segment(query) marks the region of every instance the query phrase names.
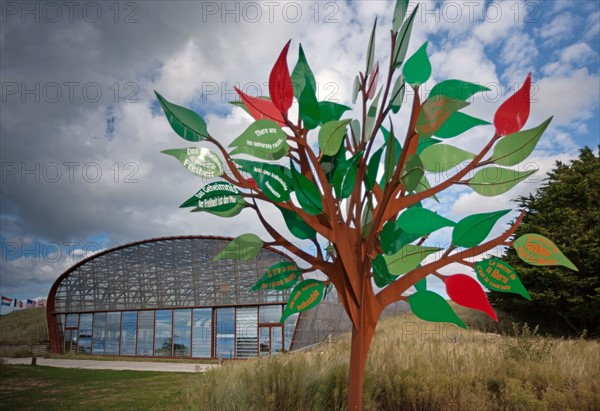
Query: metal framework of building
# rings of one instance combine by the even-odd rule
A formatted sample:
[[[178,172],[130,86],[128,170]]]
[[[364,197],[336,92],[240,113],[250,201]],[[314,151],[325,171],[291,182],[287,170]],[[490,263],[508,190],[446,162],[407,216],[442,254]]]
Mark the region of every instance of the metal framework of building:
[[[70,268],[55,281],[48,296],[47,315],[51,351],[55,353],[73,352],[106,355],[212,358],[244,358],[298,349],[318,342],[327,336],[350,330],[350,321],[332,293],[315,309],[291,316],[283,323],[278,322],[291,290],[263,290],[251,293],[249,289],[274,263],[292,260],[278,250],[264,246],[256,259],[245,261],[225,259],[214,262],[214,257],[230,242],[231,238],[198,236],[184,236],[152,239],[128,244],[95,254]]]

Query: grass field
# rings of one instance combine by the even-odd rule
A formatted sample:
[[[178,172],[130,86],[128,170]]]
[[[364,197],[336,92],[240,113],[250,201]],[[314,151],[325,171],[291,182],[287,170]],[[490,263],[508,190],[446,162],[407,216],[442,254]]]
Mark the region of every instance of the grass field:
[[[178,410],[186,406],[183,391],[190,379],[190,373],[172,373],[65,369],[50,367],[12,366],[0,365],[0,409],[13,411],[22,410],[63,410],[67,411],[101,410],[122,411],[149,410]]]
[[[45,308],[32,308],[34,309],[18,310],[6,315],[0,316],[0,344],[38,344],[48,341],[48,334],[45,313]]]
[[[425,411],[512,410],[600,410],[600,343],[596,341],[551,339],[541,336],[529,327],[518,327],[511,336],[460,329],[453,325],[420,321],[410,314],[380,321],[368,360],[365,387],[364,410],[421,410]],[[345,410],[347,396],[349,337],[346,336],[309,352],[290,353],[267,358],[228,362],[221,368],[202,374],[86,370],[0,365],[0,409],[13,410],[211,410],[247,410],[266,411]],[[475,324],[476,329],[490,330],[497,326],[477,315],[458,312],[468,323]]]

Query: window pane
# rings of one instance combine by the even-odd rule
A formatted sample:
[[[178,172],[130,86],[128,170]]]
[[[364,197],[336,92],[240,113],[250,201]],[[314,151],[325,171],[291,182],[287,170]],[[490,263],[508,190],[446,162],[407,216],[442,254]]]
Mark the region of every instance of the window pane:
[[[77,328],[78,326],[78,314],[67,314],[66,317],[66,327],[69,328]]]
[[[105,329],[106,313],[95,313],[93,321],[92,349],[92,354],[104,354],[105,338]]]
[[[92,314],[81,314],[79,321],[79,328],[78,349],[78,353],[91,353],[92,331]]]
[[[234,323],[234,308],[220,308],[216,310],[216,321],[215,328],[216,336],[215,341],[216,347],[215,351],[217,358],[222,355],[222,358],[233,358],[234,348],[234,336],[235,332]]]
[[[278,323],[281,317],[282,311],[281,305],[271,305],[267,306],[260,306],[260,323]]]
[[[106,349],[104,353],[112,355],[118,355],[119,353],[120,330],[120,326],[121,312],[107,312],[106,329]]]
[[[281,352],[282,346],[282,328],[280,327],[272,327],[271,330],[272,337],[271,346],[271,353],[274,354]]]
[[[158,310],[156,314],[155,349],[154,356],[172,356],[172,310]]]
[[[287,318],[284,323],[285,345],[285,350],[290,352],[290,348],[299,314],[298,313],[294,313]]]
[[[173,356],[190,356],[191,332],[191,310],[187,309],[181,310],[174,310],[174,335]]]
[[[250,307],[248,308],[237,308],[236,319],[236,357],[253,357],[258,355],[257,351],[258,347],[258,334],[257,330],[258,320],[258,311],[257,307]]]
[[[211,358],[212,327],[212,309],[209,308],[193,309],[193,333],[192,356],[202,358]]]
[[[121,342],[121,355],[135,355],[136,332],[137,318],[137,312],[133,311],[129,311],[127,312],[123,312],[122,319]]]
[[[138,328],[137,355],[148,356],[152,356],[153,352],[154,328],[154,311],[138,311]]]

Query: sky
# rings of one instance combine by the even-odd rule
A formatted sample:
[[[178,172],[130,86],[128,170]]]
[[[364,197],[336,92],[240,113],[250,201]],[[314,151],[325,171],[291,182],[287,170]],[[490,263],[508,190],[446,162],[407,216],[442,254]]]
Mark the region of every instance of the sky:
[[[250,209],[231,219],[222,219],[207,213],[190,213],[177,207],[205,184],[160,150],[192,146],[173,132],[154,98],[154,89],[174,103],[192,108],[204,117],[211,134],[227,145],[253,122],[249,114],[227,103],[236,99],[234,85],[251,95],[267,95],[269,73],[285,42],[292,40],[287,65],[294,67],[300,42],[318,82],[317,98],[351,105],[352,82],[358,71],[364,71],[367,44],[374,21],[377,17],[376,60],[386,68],[394,2],[362,1],[217,2],[209,1],[49,2],[1,1],[0,48],[1,103],[0,118],[0,295],[22,299],[46,296],[53,281],[77,261],[98,251],[134,241],[163,236],[194,234],[236,236],[250,231],[269,239]],[[472,1],[420,2],[407,55],[428,41],[427,51],[433,67],[432,77],[422,88],[425,95],[438,81],[457,79],[484,84],[491,90],[474,98],[464,112],[491,122],[498,106],[521,85],[529,72],[533,75],[531,115],[525,128],[533,128],[552,115],[554,119],[531,156],[519,168],[540,168],[536,174],[507,193],[496,197],[482,197],[466,187],[453,188],[440,197],[440,203],[429,202],[424,205],[455,221],[478,212],[515,208],[513,198],[535,192],[557,160],[569,163],[583,146],[599,146],[599,101],[600,5],[594,1]],[[476,153],[493,134],[493,127],[484,125],[452,140],[452,144]],[[406,129],[411,94],[407,94],[402,110],[392,119],[396,129]],[[277,210],[267,209],[268,216],[282,232],[287,232]],[[450,233],[446,228],[429,240],[447,246]],[[512,212],[499,222],[491,235],[500,233],[516,214]],[[345,117],[360,116],[356,109]],[[410,11],[418,3],[410,1]]]

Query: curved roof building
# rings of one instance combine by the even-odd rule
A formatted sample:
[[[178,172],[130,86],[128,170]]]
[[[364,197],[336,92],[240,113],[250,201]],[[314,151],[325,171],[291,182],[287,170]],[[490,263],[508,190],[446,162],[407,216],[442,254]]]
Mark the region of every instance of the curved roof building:
[[[244,358],[297,349],[319,342],[328,335],[350,330],[350,323],[333,292],[314,309],[290,316],[283,324],[278,322],[291,290],[249,292],[249,288],[275,263],[292,260],[277,250],[264,246],[256,259],[250,261],[222,260],[213,262],[213,258],[228,244],[231,238],[198,236],[184,236],[152,239],[128,244],[98,253],[77,263],[58,278],[51,288],[47,302],[47,314],[51,351],[55,353],[71,352],[105,355],[208,358]]]

